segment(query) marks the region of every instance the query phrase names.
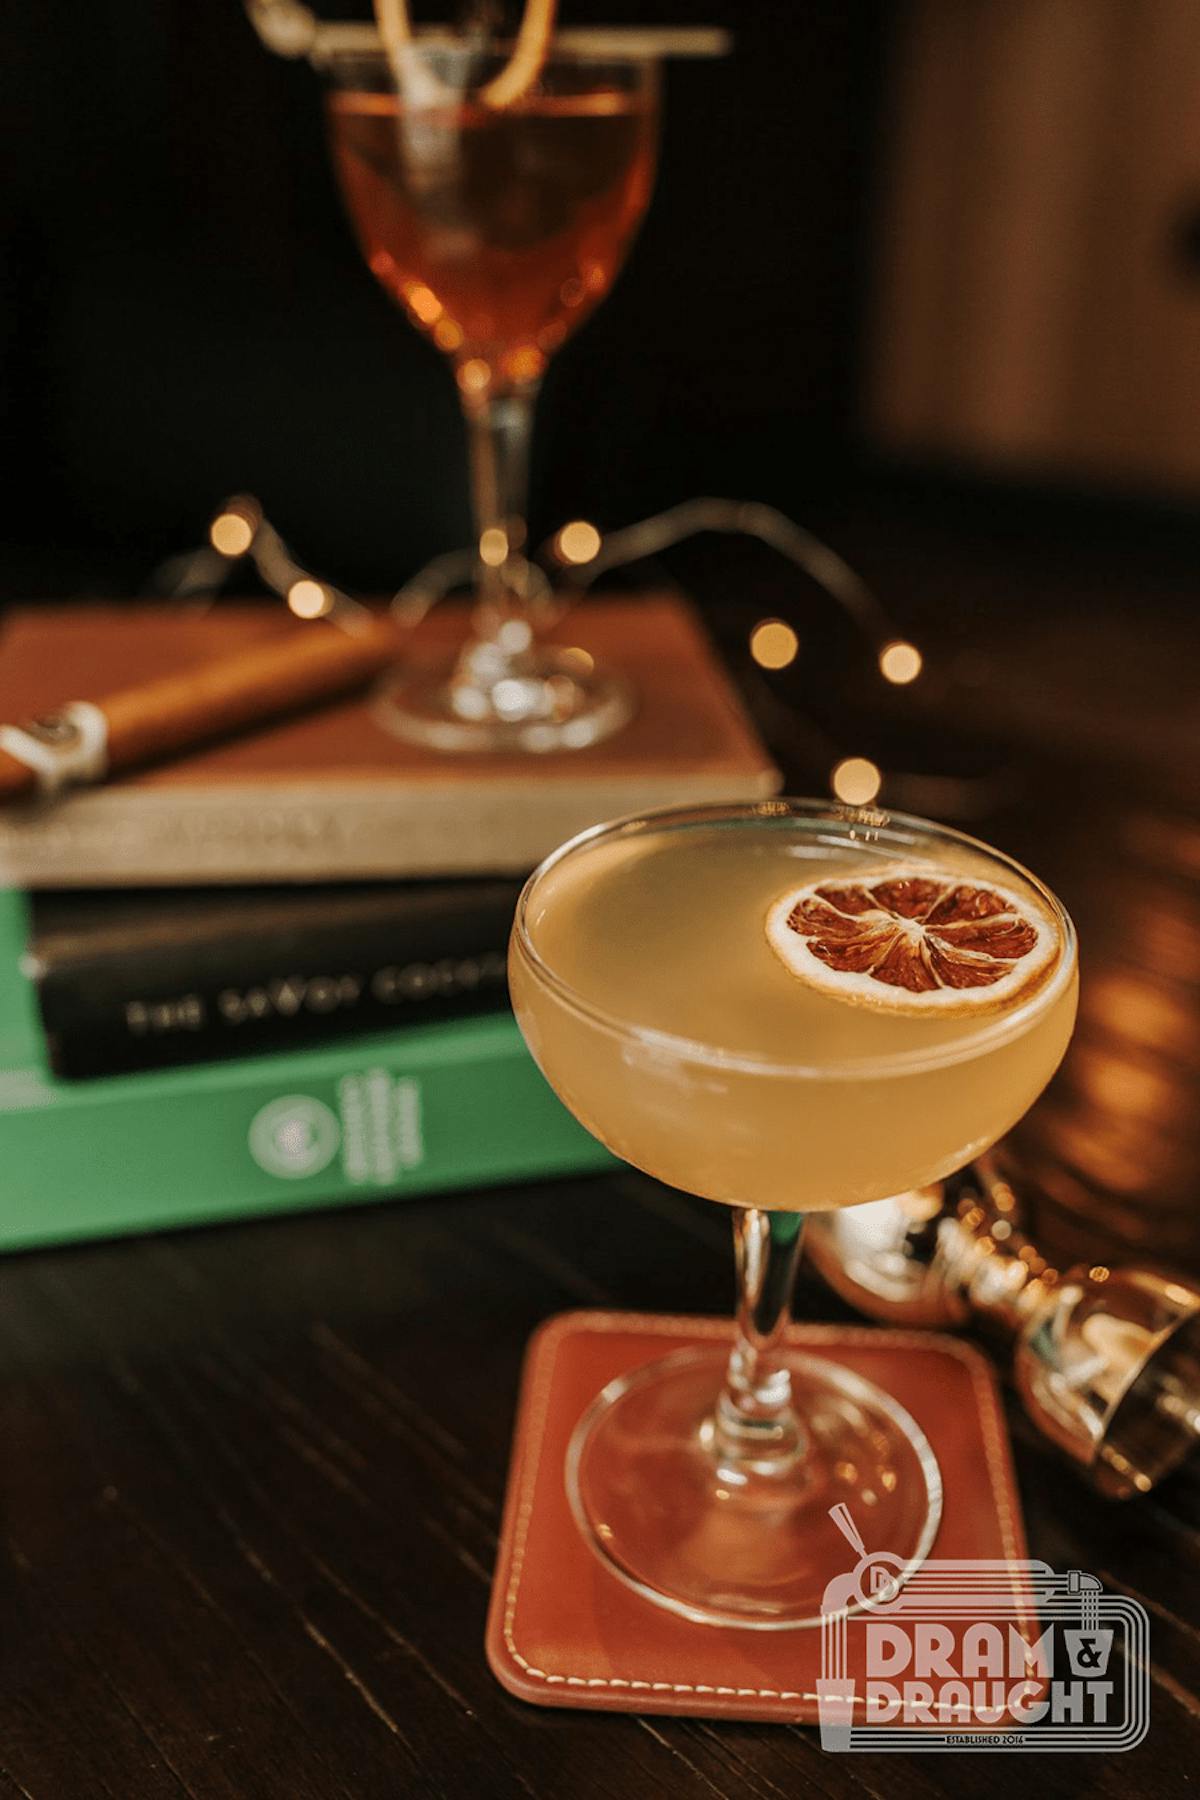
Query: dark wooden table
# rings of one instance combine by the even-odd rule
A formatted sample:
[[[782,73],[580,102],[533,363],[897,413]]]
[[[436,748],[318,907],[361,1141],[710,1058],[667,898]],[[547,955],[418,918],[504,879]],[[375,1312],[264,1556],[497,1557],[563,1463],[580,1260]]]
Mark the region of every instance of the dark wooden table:
[[[1149,1608],[1154,1662],[1150,1737],[1127,1757],[1040,1756],[1032,1766],[995,1756],[824,1757],[812,1731],[534,1710],[507,1697],[485,1667],[482,1639],[520,1362],[529,1332],[551,1312],[578,1305],[721,1312],[730,1304],[730,1255],[724,1218],[633,1173],[10,1257],[0,1268],[0,1799],[366,1800],[387,1796],[555,1800],[969,1794],[1028,1782],[1043,1794],[1186,1795],[1200,1769],[1200,1468],[1191,1465],[1149,1497],[1120,1507],[1096,1499],[1011,1413],[1031,1551],[1061,1569],[1080,1565]],[[871,730],[891,752],[892,796],[909,800],[931,772],[906,770],[903,747],[937,727],[949,745],[982,746],[971,779],[940,791],[986,835],[1028,857],[1079,916],[1086,972],[1079,1034],[1066,1067],[1014,1146],[1046,1245],[1064,1257],[1148,1257],[1199,1271],[1197,1073],[1200,1063],[1200,794],[1195,672],[1200,641],[1183,589],[1131,551],[1123,588],[1098,552],[1062,551],[1047,577],[1035,542],[989,546],[895,525],[861,524],[854,548],[912,630],[941,639],[925,700],[871,697],[851,672],[841,713],[800,727],[789,752],[805,785],[822,779],[812,744]],[[842,1317],[840,1305],[806,1279],[800,1314]],[[803,692],[778,685],[765,708],[777,722]]]

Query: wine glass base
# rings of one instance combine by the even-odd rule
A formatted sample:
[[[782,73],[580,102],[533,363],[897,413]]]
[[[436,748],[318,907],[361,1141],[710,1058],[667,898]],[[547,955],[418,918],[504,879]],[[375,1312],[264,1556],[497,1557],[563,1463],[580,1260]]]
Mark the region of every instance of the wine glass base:
[[[727,1350],[703,1348],[674,1353],[610,1383],[581,1418],[568,1449],[566,1477],[571,1508],[584,1538],[609,1571],[647,1600],[694,1622],[762,1630],[797,1629],[820,1625],[822,1600],[830,1581],[853,1570],[857,1554],[829,1516],[831,1507],[844,1502],[871,1556],[878,1554],[892,1580],[900,1585],[929,1554],[941,1518],[941,1479],[934,1452],[913,1419],[880,1388],[834,1363],[796,1352],[786,1357],[806,1449],[789,1467],[767,1474],[733,1465],[716,1450],[711,1415],[724,1382]]]
[[[519,672],[505,672],[487,684],[464,679],[461,659],[400,671],[385,679],[376,692],[372,712],[381,725],[407,741],[448,752],[512,751],[541,753],[585,748],[604,739],[628,723],[635,706],[633,689],[623,677],[602,668],[587,668],[579,650],[543,648],[523,659]]]

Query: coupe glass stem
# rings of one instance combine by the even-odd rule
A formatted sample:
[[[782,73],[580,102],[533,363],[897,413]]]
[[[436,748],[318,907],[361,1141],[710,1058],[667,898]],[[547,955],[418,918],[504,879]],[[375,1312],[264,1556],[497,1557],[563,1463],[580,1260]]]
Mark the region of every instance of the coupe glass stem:
[[[536,390],[532,384],[516,392],[465,404],[473,516],[477,545],[488,552],[479,556],[475,640],[466,651],[464,675],[488,686],[504,672],[518,673],[531,642],[521,549],[525,539],[529,458]],[[502,631],[511,622],[525,625],[525,631]]]
[[[713,1424],[715,1451],[724,1464],[761,1474],[785,1473],[792,1468],[805,1449],[804,1432],[792,1404],[791,1379],[783,1354],[803,1236],[804,1215],[794,1212],[737,1207],[733,1215],[738,1294],[735,1342]]]

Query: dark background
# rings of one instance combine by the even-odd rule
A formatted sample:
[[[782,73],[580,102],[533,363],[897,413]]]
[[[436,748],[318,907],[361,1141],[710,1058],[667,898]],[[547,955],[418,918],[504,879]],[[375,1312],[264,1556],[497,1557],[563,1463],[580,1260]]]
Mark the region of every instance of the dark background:
[[[467,539],[463,451],[453,386],[441,358],[399,318],[362,265],[340,207],[323,142],[320,80],[305,64],[279,61],[260,45],[236,0],[100,0],[88,7],[48,0],[10,14],[0,69],[0,404],[10,459],[2,494],[3,596],[136,588],[160,556],[199,539],[214,506],[231,490],[253,490],[302,556],[350,587],[393,586],[428,556]],[[737,51],[727,62],[673,65],[667,72],[660,178],[651,211],[616,291],[553,365],[541,406],[532,509],[539,530],[579,513],[613,525],[702,491],[770,499],[791,512],[814,504],[855,462],[849,429],[881,93],[897,8],[883,0],[658,0],[654,6],[567,0],[566,21],[718,23],[735,30]]]
[[[0,40],[0,426],[7,453],[0,490],[0,603],[40,595],[137,592],[161,558],[198,541],[223,496],[250,489],[309,566],[352,589],[390,590],[431,556],[469,538],[463,442],[452,381],[442,358],[401,319],[363,266],[340,205],[323,140],[321,79],[306,65],[267,53],[235,0],[99,0],[10,9]],[[908,568],[928,537],[956,533],[972,555],[1015,555],[1014,585],[1061,556],[1103,596],[1114,552],[1134,558],[1136,578],[1173,592],[1195,560],[1196,497],[1095,471],[1000,469],[962,457],[883,454],[859,423],[904,45],[932,16],[917,0],[563,0],[565,22],[715,23],[735,34],[731,58],[667,67],[659,180],[650,212],[614,293],[553,362],[540,404],[532,498],[533,541],[580,513],[609,528],[699,492],[765,499],[824,531],[905,609]],[[979,30],[1005,16],[994,0],[969,0]],[[695,554],[678,571],[705,594]],[[421,20],[450,16],[444,1],[415,9]],[[1112,227],[1111,257],[1131,253]],[[1104,238],[1103,194],[1093,227]]]

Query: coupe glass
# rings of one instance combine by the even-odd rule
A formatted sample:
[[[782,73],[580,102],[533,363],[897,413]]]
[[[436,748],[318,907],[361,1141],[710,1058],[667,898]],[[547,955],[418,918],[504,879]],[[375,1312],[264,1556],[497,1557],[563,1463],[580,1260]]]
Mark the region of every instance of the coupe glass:
[[[847,1507],[870,1552],[892,1555],[899,1580],[928,1554],[942,1504],[937,1460],[917,1423],[883,1390],[832,1362],[788,1347],[786,1325],[806,1212],[864,1202],[935,1181],[979,1154],[1023,1115],[1062,1059],[1074,1022],[1077,989],[1075,933],[1059,902],[1032,876],[1001,854],[945,828],[903,816],[799,800],[663,811],[587,831],[553,854],[530,878],[519,904],[510,949],[512,999],[524,1036],[547,1079],[583,1124],[622,1158],[673,1186],[732,1206],[739,1293],[732,1351],[687,1350],[640,1368],[600,1393],[575,1430],[566,1473],[572,1508],[588,1543],[613,1573],[648,1599],[692,1620],[768,1630],[815,1625],[826,1581],[846,1568],[846,1544],[831,1511]],[[868,881],[901,864],[1018,894],[1041,924],[1054,959],[1007,1003],[892,1013],[811,987],[784,968],[766,938],[771,905],[813,880]]]
[[[657,137],[657,64],[651,56],[553,46],[533,86],[510,106],[486,105],[480,91],[508,62],[508,46],[485,50],[446,36],[420,34],[397,55],[361,48],[326,55],[329,133],[337,174],[365,259],[383,288],[452,362],[466,423],[478,559],[478,600],[472,640],[452,663],[399,675],[388,692],[389,723],[404,736],[444,749],[550,750],[592,743],[624,723],[631,709],[628,691],[621,679],[536,643],[534,573],[523,556],[528,456],[535,397],[549,358],[598,304],[611,286],[651,196]]]

